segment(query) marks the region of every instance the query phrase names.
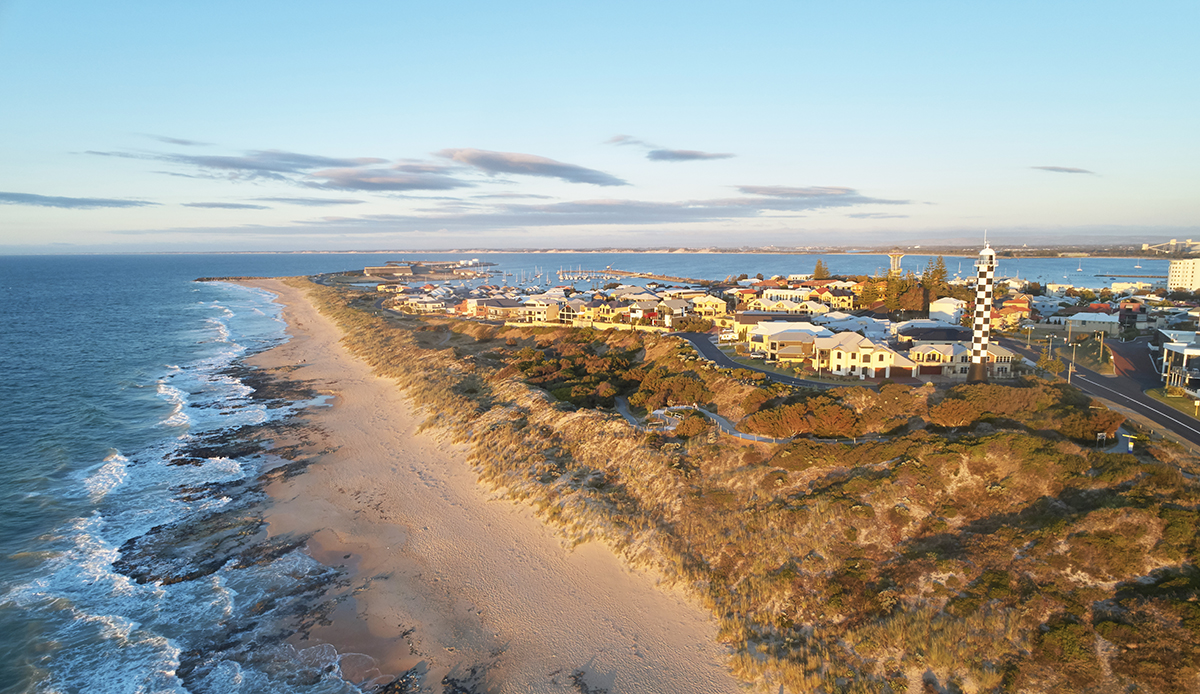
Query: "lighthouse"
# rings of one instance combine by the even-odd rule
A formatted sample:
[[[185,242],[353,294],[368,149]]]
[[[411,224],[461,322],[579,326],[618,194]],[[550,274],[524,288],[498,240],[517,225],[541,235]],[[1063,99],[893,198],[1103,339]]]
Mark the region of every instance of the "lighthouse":
[[[996,260],[995,252],[985,242],[985,248],[980,251],[976,265],[977,271],[973,325],[973,339],[971,357],[967,379],[967,383],[978,383],[987,381],[988,344],[990,336],[990,330]]]

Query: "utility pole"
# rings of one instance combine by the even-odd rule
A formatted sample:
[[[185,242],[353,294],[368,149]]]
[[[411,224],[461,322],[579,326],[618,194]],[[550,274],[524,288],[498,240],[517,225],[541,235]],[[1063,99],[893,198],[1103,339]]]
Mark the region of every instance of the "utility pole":
[[[1070,385],[1072,375],[1075,369],[1076,357],[1076,351],[1077,345],[1072,345],[1072,358],[1070,367],[1068,370],[1068,377],[1067,381]]]

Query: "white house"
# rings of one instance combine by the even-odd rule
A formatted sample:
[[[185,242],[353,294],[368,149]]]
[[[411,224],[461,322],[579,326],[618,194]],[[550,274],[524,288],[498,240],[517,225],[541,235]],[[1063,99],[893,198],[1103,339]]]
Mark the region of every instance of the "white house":
[[[1068,326],[1072,331],[1077,332],[1103,331],[1110,336],[1117,335],[1120,331],[1119,317],[1114,314],[1082,312],[1067,316],[1051,316],[1048,322]]]
[[[933,320],[940,320],[952,324],[959,324],[964,310],[966,310],[967,302],[951,297],[943,297],[934,301],[929,303],[929,318]]]
[[[841,333],[831,337],[819,338],[814,339],[814,349],[818,368],[835,374],[857,376],[861,378],[891,377],[893,368],[901,371],[903,375],[911,375],[914,363],[902,355],[898,354],[887,347],[855,333]]]

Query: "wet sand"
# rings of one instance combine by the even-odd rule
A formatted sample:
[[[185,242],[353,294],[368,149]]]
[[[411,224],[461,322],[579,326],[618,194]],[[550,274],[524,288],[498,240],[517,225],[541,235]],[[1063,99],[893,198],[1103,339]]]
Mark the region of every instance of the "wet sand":
[[[416,432],[421,420],[394,382],[378,377],[339,345],[340,331],[312,307],[301,292],[273,279],[243,282],[278,294],[292,339],[286,344],[250,359],[250,364],[265,368],[298,364],[290,377],[312,380],[321,392],[335,395],[332,407],[317,408],[308,419],[328,437],[322,444],[335,448],[298,476],[269,488],[274,503],[267,515],[272,533],[315,533],[307,546],[312,556],[330,565],[346,564],[352,574],[355,596],[334,613],[332,625],[315,630],[307,646],[324,640],[343,653],[363,653],[375,660],[345,658],[343,670],[361,669],[360,678],[386,680],[413,667],[428,672],[426,683],[433,686],[448,675],[455,680],[480,683],[479,692],[730,692],[742,689],[725,669],[726,649],[716,642],[716,624],[706,611],[678,590],[659,586],[655,574],[628,569],[607,547],[593,542],[569,550],[528,508],[499,497],[478,485],[464,446],[451,443],[434,432]]]

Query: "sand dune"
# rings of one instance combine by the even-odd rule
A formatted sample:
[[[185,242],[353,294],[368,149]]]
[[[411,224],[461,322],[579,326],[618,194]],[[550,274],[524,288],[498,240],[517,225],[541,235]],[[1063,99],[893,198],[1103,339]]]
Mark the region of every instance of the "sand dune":
[[[741,687],[725,670],[726,650],[715,641],[716,625],[707,613],[678,591],[657,586],[655,575],[629,569],[606,547],[592,543],[569,550],[526,508],[495,496],[477,484],[463,447],[416,430],[421,420],[392,381],[378,377],[338,345],[339,330],[316,312],[300,292],[276,280],[245,282],[279,294],[293,340],[252,360],[259,367],[299,364],[295,377],[317,381],[318,387],[337,396],[332,407],[317,410],[310,419],[336,448],[300,476],[271,487],[275,504],[269,515],[272,533],[315,533],[308,550],[320,561],[353,566],[355,585],[365,585],[313,638],[331,643],[341,651],[371,655],[380,672],[371,672],[372,662],[362,658],[363,677],[393,675],[413,667],[428,669],[430,684],[446,676],[483,682],[488,692],[731,692]]]

